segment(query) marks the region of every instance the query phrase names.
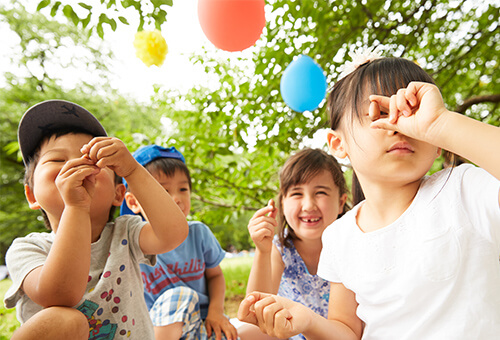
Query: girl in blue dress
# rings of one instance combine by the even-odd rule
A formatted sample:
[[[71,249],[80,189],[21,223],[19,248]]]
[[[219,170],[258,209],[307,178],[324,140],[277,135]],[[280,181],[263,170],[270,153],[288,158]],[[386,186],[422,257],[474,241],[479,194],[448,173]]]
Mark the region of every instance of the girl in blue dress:
[[[319,149],[307,148],[296,153],[287,160],[280,173],[280,189],[277,208],[271,199],[266,207],[257,211],[249,222],[248,229],[256,248],[255,255],[247,287],[247,293],[257,291],[280,295],[301,303],[316,313],[326,317],[328,313],[329,293],[329,283],[317,275],[318,262],[322,247],[321,237],[325,228],[333,222],[347,210],[346,199],[346,185],[341,168],[334,157]],[[241,339],[272,339],[263,333],[256,326],[245,324],[237,329]],[[290,339],[305,339],[301,334]]]

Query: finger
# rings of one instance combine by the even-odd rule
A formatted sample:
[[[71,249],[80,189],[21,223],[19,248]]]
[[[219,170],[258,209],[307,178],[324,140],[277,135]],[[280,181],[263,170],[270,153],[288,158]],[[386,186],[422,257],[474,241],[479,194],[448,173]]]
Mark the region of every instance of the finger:
[[[272,296],[268,296],[261,299],[255,303],[255,313],[260,327],[261,326],[267,325],[266,319],[264,315],[264,310],[271,305],[276,303],[276,301]]]
[[[80,169],[93,169],[94,172],[96,168],[97,168],[91,160],[87,158],[83,158],[72,159],[65,163],[61,170],[60,170],[58,175],[66,175]]]
[[[380,117],[380,108],[378,102],[372,101],[369,106],[369,110],[368,114],[371,120],[371,121],[375,121],[379,119]]]
[[[85,180],[86,178],[94,175],[94,176],[99,173],[100,169],[94,166],[77,166],[79,167],[74,167],[67,170],[68,171],[60,172],[57,177],[61,180],[64,180],[70,178],[81,181]]]
[[[214,326],[216,327],[212,327],[213,330],[215,334],[216,340],[221,340],[222,336],[221,333],[221,329],[219,325]]]
[[[397,105],[397,97],[398,96],[394,95],[390,97],[390,102],[389,117],[389,121],[392,123],[396,123],[398,118],[399,112]]]
[[[240,321],[247,322],[252,324],[257,325],[257,320],[255,316],[255,313],[250,310],[257,300],[253,294],[251,294],[246,297],[246,298],[242,300],[238,309],[237,316],[237,317]]]
[[[399,89],[397,93],[397,106],[399,111],[406,117],[410,116],[412,111],[407,100],[406,95],[406,89]]]
[[[383,96],[377,95],[370,95],[369,98],[371,102],[376,102],[379,106],[380,111],[387,112],[389,111],[390,107],[390,97]]]
[[[293,323],[292,325],[292,316],[290,312],[286,309],[282,310],[278,311],[275,316],[275,328],[277,331],[275,334],[276,337],[283,338],[288,337],[291,335],[295,335]]]
[[[269,305],[264,308],[263,313],[263,319],[268,329],[271,328],[275,329],[275,321],[276,313],[284,309],[284,307],[280,304],[276,302],[274,303]]]
[[[268,229],[261,229],[251,233],[251,238],[257,240],[262,240],[266,238],[266,237],[270,238],[274,236],[274,232],[273,232]]]
[[[93,139],[86,144],[82,146],[83,147],[79,150],[83,153],[81,154],[88,154],[93,146],[99,142],[110,138],[108,137],[94,137]]]
[[[249,222],[249,225],[254,221],[261,217],[266,215],[267,214],[272,211],[272,206],[271,208],[268,204],[267,206],[256,211],[252,217]]]
[[[227,331],[225,333],[227,338],[229,336],[228,340],[236,340],[238,337],[238,333],[236,328],[230,323],[229,322],[229,326]]]
[[[371,123],[370,126],[371,128],[375,129],[379,129],[391,131],[398,131],[396,125],[390,122],[388,117],[383,119],[380,119]]]
[[[417,106],[418,100],[416,94],[421,86],[421,83],[415,82],[411,82],[408,86],[405,95],[409,103],[413,108]]]
[[[97,156],[97,154],[102,147],[107,144],[109,140],[104,140],[99,142],[95,142],[95,139],[94,139],[89,142],[86,155],[92,160],[95,162],[97,162],[99,160]]]
[[[277,210],[275,206],[275,203],[273,199],[270,199],[268,202],[268,207],[272,210],[266,215],[274,218],[276,216],[277,212]]]
[[[205,327],[207,334],[208,337],[210,337],[212,333],[212,326],[209,320],[206,320],[205,323]]]

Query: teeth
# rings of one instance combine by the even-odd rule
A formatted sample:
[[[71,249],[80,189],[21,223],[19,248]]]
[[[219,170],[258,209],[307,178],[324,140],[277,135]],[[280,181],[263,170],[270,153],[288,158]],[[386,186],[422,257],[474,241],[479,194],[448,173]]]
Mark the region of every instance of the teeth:
[[[312,219],[303,219],[304,221],[309,223],[313,222],[317,222],[321,219],[319,218],[316,218]]]

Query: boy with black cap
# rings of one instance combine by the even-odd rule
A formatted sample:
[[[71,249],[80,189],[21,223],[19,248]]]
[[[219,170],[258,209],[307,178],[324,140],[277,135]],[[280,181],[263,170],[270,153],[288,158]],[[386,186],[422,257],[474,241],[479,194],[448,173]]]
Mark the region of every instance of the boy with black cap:
[[[23,325],[14,333],[13,339],[116,339],[121,338],[154,339],[153,329],[144,300],[139,263],[155,264],[155,255],[175,248],[186,238],[188,230],[184,215],[169,195],[143,167],[137,163],[120,139],[108,137],[105,130],[94,116],[82,107],[67,101],[49,100],[29,108],[21,120],[18,132],[19,144],[26,168],[25,191],[30,208],[41,210],[52,233],[34,233],[15,240],[7,252],[6,261],[13,283],[5,296],[5,303],[8,308],[16,306],[18,318]],[[149,222],[143,222],[139,217],[123,216],[110,223],[111,209],[120,205],[126,190],[116,176],[125,178],[148,214]]]
[[[189,221],[189,234],[185,241],[175,249],[157,256],[157,264],[153,267],[141,264],[144,286],[144,295],[154,327],[156,340],[194,339],[199,340],[213,339],[234,340],[238,338],[236,329],[224,314],[225,279],[220,264],[226,254],[209,228],[200,221]],[[191,177],[182,154],[173,147],[167,148],[156,145],[148,145],[138,149],[133,155],[138,162],[143,165],[171,196],[187,218],[190,210]],[[149,215],[135,195],[135,188],[129,188],[121,208],[121,214],[140,214],[149,221]]]

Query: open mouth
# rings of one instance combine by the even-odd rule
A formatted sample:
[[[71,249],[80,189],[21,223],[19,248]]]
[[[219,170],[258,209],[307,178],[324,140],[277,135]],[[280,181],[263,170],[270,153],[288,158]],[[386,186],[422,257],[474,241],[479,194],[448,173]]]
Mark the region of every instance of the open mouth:
[[[312,223],[317,222],[321,220],[321,217],[318,217],[314,218],[300,218],[301,221],[307,223]]]

